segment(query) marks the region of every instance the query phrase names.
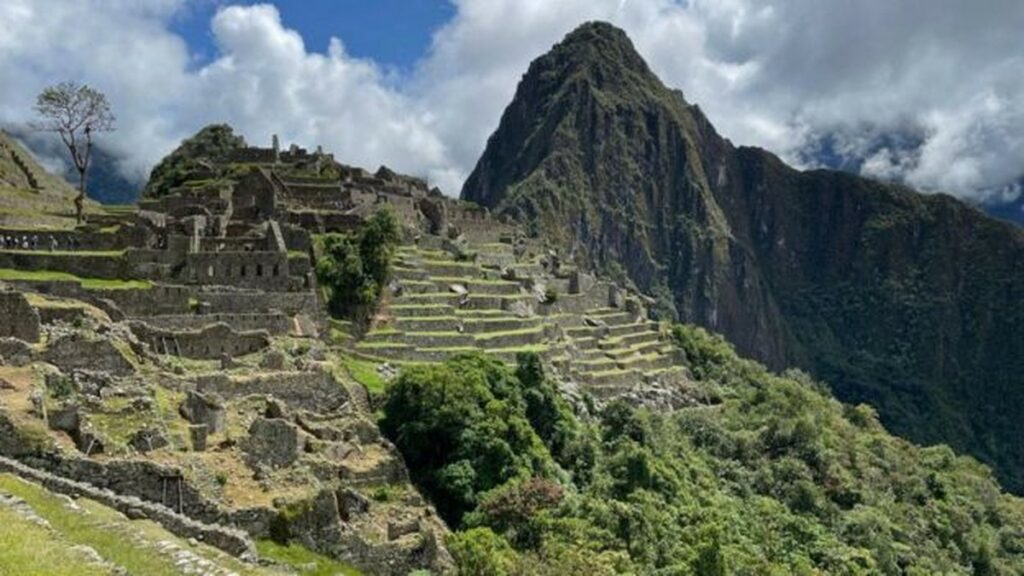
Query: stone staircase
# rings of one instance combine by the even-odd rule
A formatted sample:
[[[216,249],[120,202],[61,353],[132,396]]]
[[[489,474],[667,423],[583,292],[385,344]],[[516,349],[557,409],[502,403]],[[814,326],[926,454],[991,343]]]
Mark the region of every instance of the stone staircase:
[[[390,290],[372,329],[353,345],[353,353],[366,360],[395,363],[440,362],[461,352],[482,351],[512,364],[518,352],[531,351],[539,354],[555,369],[582,384],[600,398],[612,397],[642,382],[681,374],[674,347],[663,337],[657,324],[620,308],[592,308],[581,314],[559,312],[540,303],[529,287],[535,282],[556,283],[537,261],[516,261],[510,244],[483,244],[472,261],[460,261],[442,249],[406,245],[399,249]]]

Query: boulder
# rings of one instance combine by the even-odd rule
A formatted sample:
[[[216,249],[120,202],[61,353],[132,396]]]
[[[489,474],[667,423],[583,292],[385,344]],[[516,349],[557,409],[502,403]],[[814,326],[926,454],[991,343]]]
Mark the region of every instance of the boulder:
[[[38,311],[29,304],[24,294],[3,289],[0,293],[0,337],[9,337],[32,343],[39,342],[41,334],[40,329],[41,320]]]
[[[98,372],[105,372],[115,376],[126,376],[135,372],[135,365],[129,360],[124,349],[115,345],[109,338],[89,336],[79,332],[74,332],[59,337],[50,344],[43,356],[45,361],[58,367],[64,372],[69,373],[79,370],[88,370]]]
[[[296,461],[303,448],[303,440],[296,426],[283,419],[275,418],[257,418],[249,428],[249,436],[243,443],[243,449],[247,454],[250,465],[254,467],[263,466],[274,468],[280,468],[288,466]]]
[[[223,399],[213,393],[202,393],[195,391],[189,391],[186,398],[179,408],[180,415],[194,425],[205,425],[209,433],[217,433],[224,429],[226,422],[226,412]]]
[[[260,367],[267,370],[282,370],[285,368],[286,360],[286,356],[282,351],[275,349],[269,349],[264,354],[260,361]]]
[[[5,365],[18,367],[26,365],[32,362],[33,358],[33,350],[26,342],[20,339],[9,337],[0,337],[0,365]]]

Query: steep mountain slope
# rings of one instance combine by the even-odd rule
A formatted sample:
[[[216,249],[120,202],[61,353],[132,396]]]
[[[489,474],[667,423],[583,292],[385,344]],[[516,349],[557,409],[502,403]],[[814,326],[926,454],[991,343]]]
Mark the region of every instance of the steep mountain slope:
[[[19,141],[5,132],[0,131],[0,228],[19,229],[32,227],[63,228],[73,227],[75,223],[73,201],[77,192],[67,181],[46,171]],[[94,212],[99,209],[93,201],[86,204],[86,212]]]
[[[528,222],[558,245],[573,246],[575,259],[632,280],[639,288],[674,306],[682,320],[707,326],[726,335],[742,351],[776,367],[794,363],[833,383],[842,400],[873,403],[892,430],[921,442],[946,442],[992,463],[1008,487],[1024,490],[1024,447],[1019,442],[1019,421],[1024,415],[1024,330],[1024,232],[943,195],[923,196],[911,190],[832,171],[798,172],[765,150],[734,146],[717,133],[698,107],[663,85],[651,72],[623,32],[605,23],[583,24],[529,68],[461,196]]]

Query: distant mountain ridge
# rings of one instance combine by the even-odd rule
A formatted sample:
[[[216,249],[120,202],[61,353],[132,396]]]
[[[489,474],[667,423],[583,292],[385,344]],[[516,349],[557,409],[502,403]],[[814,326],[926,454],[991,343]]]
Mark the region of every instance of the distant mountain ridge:
[[[462,197],[524,221],[582,262],[630,281],[659,300],[659,309],[725,334],[741,350],[777,368],[796,364],[833,383],[841,400],[872,402],[890,428],[919,442],[945,442],[991,463],[1009,488],[1024,490],[1024,446],[1018,440],[1024,408],[1024,231],[945,195],[922,195],[908,188],[827,170],[797,171],[762,149],[735,146],[717,133],[700,109],[658,81],[622,31],[606,23],[584,24],[531,65],[462,192]]]

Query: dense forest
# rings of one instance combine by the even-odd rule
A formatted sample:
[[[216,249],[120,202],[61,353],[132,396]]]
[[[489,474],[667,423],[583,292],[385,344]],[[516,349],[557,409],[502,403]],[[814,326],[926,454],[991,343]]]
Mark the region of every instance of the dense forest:
[[[870,407],[844,405],[832,398],[826,385],[795,371],[775,375],[761,365],[739,358],[724,340],[696,327],[676,326],[673,336],[688,358],[694,406],[667,414],[616,402],[601,408],[568,405],[534,355],[522,354],[514,370],[482,355],[462,355],[442,365],[409,366],[382,398],[382,428],[403,453],[415,480],[455,531],[448,545],[464,575],[536,574],[1021,574],[1024,567],[1024,502],[1003,493],[986,467],[943,446],[920,448],[887,433]]]

